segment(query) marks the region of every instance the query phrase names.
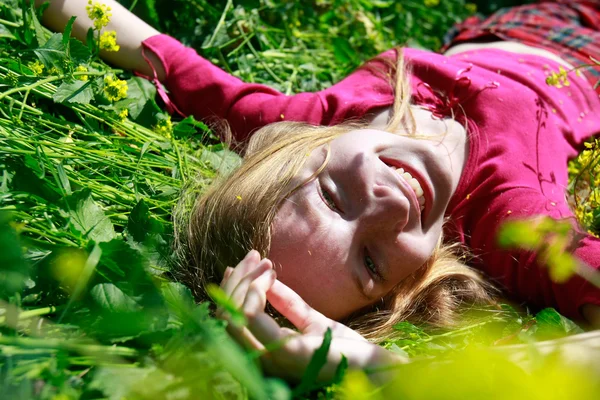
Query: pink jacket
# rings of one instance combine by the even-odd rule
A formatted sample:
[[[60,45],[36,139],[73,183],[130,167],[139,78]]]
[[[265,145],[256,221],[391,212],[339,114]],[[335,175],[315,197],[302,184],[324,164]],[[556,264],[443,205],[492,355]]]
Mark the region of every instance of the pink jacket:
[[[573,79],[570,87],[559,89],[547,86],[545,80],[547,72],[559,69],[557,63],[539,56],[516,54],[494,49],[477,50],[450,57],[414,49],[405,49],[405,56],[410,63],[414,103],[429,107],[435,116],[453,116],[468,127],[470,142],[469,158],[457,190],[446,213],[452,219],[446,233],[467,245],[477,257],[477,266],[514,297],[534,307],[552,306],[569,317],[580,317],[580,306],[588,302],[600,305],[600,291],[576,276],[563,285],[552,282],[546,268],[538,266],[533,253],[502,250],[496,244],[496,230],[505,219],[546,215],[556,218],[574,218],[565,200],[567,180],[567,161],[577,155],[583,141],[600,131],[600,101],[589,83],[582,78]],[[393,104],[393,94],[388,83],[366,68],[359,69],[340,82],[323,91],[287,96],[264,85],[245,83],[223,71],[170,37],[161,34],[145,41],[144,46],[154,52],[163,63],[166,73],[165,84],[173,101],[182,113],[200,118],[219,117],[228,120],[237,139],[243,141],[262,125],[283,120],[292,120],[325,125],[337,124],[351,117],[361,117]],[[600,240],[588,235],[576,246],[575,255],[595,268],[600,270]],[[394,52],[386,52],[381,57],[394,57]]]

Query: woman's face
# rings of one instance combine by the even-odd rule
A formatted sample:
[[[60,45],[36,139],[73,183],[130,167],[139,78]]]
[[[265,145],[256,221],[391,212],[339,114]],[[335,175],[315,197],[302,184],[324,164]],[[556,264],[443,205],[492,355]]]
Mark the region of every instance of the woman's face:
[[[361,129],[343,135],[330,142],[330,158],[322,172],[314,179],[303,185],[284,201],[277,214],[272,229],[272,242],[269,257],[275,262],[278,278],[292,288],[314,308],[331,318],[338,319],[377,302],[395,286],[422,266],[429,259],[441,235],[444,213],[462,171],[465,151],[452,151],[443,140],[431,141],[396,135],[379,130]],[[322,146],[313,151],[293,184],[299,185],[313,175],[324,163],[328,149]],[[456,153],[462,154],[458,175],[456,169]]]

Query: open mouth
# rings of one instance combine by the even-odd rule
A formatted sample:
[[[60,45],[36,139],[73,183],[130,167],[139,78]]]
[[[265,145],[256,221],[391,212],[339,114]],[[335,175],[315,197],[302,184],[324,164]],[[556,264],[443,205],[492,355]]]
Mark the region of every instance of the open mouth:
[[[411,187],[414,192],[418,202],[421,214],[421,221],[424,221],[431,207],[432,201],[432,196],[431,191],[427,185],[427,183],[418,172],[402,164],[395,160],[380,157],[381,161],[397,173],[398,173],[403,180]]]
[[[425,202],[424,191],[419,181],[415,178],[407,171],[403,168],[399,168],[391,165],[389,167],[394,170],[401,175],[401,176],[408,184],[414,192],[417,198],[421,213],[424,211],[425,206]]]

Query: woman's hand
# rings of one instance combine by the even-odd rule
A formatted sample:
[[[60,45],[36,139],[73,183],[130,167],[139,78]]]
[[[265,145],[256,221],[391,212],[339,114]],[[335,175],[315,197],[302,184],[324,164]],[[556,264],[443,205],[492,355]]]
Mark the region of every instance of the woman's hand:
[[[376,367],[404,361],[392,353],[367,341],[360,335],[344,325],[330,319],[313,309],[292,290],[276,279],[276,275],[270,260],[266,259],[260,260],[259,253],[253,250],[235,268],[227,268],[221,286],[237,307],[241,309],[249,323],[243,328],[230,323],[228,330],[237,341],[249,349],[264,351],[266,347],[276,349],[265,352],[260,358],[267,373],[293,381],[300,381],[313,354],[321,345],[325,331],[330,328],[332,332],[332,339],[326,363],[319,373],[318,380],[324,382],[332,379],[343,355],[347,358],[350,368]],[[280,327],[278,323],[264,311],[267,300],[300,331],[299,332]],[[220,310],[217,315],[229,321],[227,314]],[[380,374],[376,379],[383,378]]]

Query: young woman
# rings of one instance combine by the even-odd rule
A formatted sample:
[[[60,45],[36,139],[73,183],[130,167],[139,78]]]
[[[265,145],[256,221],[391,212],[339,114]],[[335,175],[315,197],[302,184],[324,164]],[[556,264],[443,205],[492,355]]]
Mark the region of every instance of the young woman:
[[[600,56],[598,25],[599,1],[544,3],[504,11],[461,32],[455,41],[485,39],[493,42],[457,44],[445,55],[411,49],[386,52],[326,91],[286,96],[264,85],[246,84],[230,76],[172,38],[160,34],[113,1],[101,1],[112,7],[113,18],[106,29],[117,30],[121,51],[105,54],[108,60],[121,67],[133,69],[166,85],[173,103],[163,94],[169,108],[201,118],[219,117],[227,120],[246,162],[198,199],[180,234],[180,250],[187,256],[182,275],[201,299],[205,283],[216,280],[248,317],[248,327],[230,329],[240,342],[257,349],[290,336],[282,347],[262,357],[267,371],[292,379],[298,379],[327,327],[332,328],[334,337],[322,378],[331,376],[343,353],[354,368],[403,361],[365,339],[379,340],[391,334],[393,323],[406,319],[442,325],[451,321],[458,304],[489,301],[486,283],[446,244],[452,240],[465,244],[476,257],[472,263],[487,274],[511,295],[534,306],[553,306],[563,313],[600,327],[600,291],[576,276],[564,284],[552,283],[544,266],[537,265],[535,254],[502,250],[496,244],[496,230],[505,219],[544,215],[559,219],[572,218],[564,193],[567,182],[566,161],[576,155],[583,141],[600,131],[600,101],[592,86],[593,72],[572,80],[569,87],[560,89],[546,85],[547,74],[586,61],[589,55]],[[59,31],[71,15],[78,16],[73,33],[82,39],[91,24],[82,1],[54,0],[45,14],[45,23]],[[600,242],[589,235],[577,243],[575,255],[594,268],[600,268]],[[300,331],[283,328],[264,311],[267,301]],[[410,73],[405,76],[403,63],[408,62]]]

